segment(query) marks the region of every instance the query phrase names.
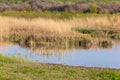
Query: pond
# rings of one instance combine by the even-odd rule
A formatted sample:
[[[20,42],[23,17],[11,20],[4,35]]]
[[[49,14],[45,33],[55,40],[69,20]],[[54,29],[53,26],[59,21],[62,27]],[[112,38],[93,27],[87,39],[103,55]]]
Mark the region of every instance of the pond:
[[[94,67],[109,68],[113,68],[120,69],[120,44],[118,43],[113,43],[115,44],[111,47],[113,48],[92,48],[85,50],[87,49],[71,49],[65,50],[61,49],[60,51],[60,49],[56,50],[48,49],[47,50],[43,49],[44,50],[40,49],[32,50],[28,48],[20,47],[22,46],[12,44],[0,45],[0,53],[6,56],[12,56],[21,57],[26,59],[30,61],[46,63],[60,64],[73,66],[77,66]]]

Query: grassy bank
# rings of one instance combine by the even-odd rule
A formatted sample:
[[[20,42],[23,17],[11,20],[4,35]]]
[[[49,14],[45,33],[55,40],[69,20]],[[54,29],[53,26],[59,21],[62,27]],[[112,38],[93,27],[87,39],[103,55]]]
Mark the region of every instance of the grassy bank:
[[[46,64],[39,63],[29,62],[22,60],[18,60],[15,58],[5,57],[0,55],[0,79],[3,80],[69,80],[67,79],[72,80],[87,80],[85,79],[90,80],[119,80],[120,78],[120,70],[110,69],[93,68],[77,67],[73,67],[60,65]]]

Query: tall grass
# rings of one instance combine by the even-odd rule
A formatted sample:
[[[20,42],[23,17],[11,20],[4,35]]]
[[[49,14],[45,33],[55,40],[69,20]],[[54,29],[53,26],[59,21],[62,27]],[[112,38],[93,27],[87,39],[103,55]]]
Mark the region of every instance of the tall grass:
[[[71,28],[77,27],[79,28],[83,28],[98,29],[102,29],[106,28],[108,29],[112,28],[110,29],[114,28],[119,29],[120,27],[120,16],[112,15],[114,16],[102,16],[102,17],[100,16],[96,17],[98,16],[94,16],[82,18],[73,18],[68,20],[64,20],[56,19],[55,20],[50,18],[38,18],[32,19],[20,18],[6,17],[2,17],[1,15],[0,20],[1,33],[2,32],[6,33],[3,31],[5,30],[9,31],[9,30],[14,28],[15,29],[19,29],[17,28],[21,29],[24,28],[34,30],[34,29],[38,30],[42,30],[44,32],[52,32],[59,33],[63,34],[71,32]]]
[[[75,27],[79,28],[96,29],[106,29],[104,28],[110,29],[114,28],[119,29],[120,27],[120,16],[112,15],[114,16],[102,16],[104,17],[98,16],[99,17],[94,16],[82,18],[73,18],[68,20],[64,20],[56,19],[58,20],[54,19],[56,20],[49,18],[38,18],[32,19],[20,18],[6,17],[2,17],[1,15],[0,20],[0,26],[1,34],[4,35],[8,33],[12,29],[22,29],[31,30],[32,33],[37,35],[43,33],[50,32],[54,34],[56,33],[56,34],[58,33],[62,35],[67,36],[66,34],[68,34],[72,33],[72,30],[71,29]],[[39,32],[34,32],[37,30]],[[28,34],[27,32],[26,34]]]
[[[65,43],[61,44],[61,42],[63,42],[69,39],[70,40],[77,40],[82,39],[82,41],[86,40],[84,41],[90,42],[95,44],[95,40],[97,45],[99,43],[97,39],[92,38],[90,35],[86,34],[79,33],[72,30],[74,28],[86,29],[103,30],[105,29],[110,30],[108,29],[112,30],[113,29],[120,30],[120,16],[115,15],[111,16],[105,16],[101,17],[99,16],[94,16],[82,18],[74,18],[61,20],[61,19],[42,18],[38,18],[30,19],[22,18],[4,17],[3,18],[1,15],[0,20],[1,25],[0,23],[1,32],[0,30],[1,38],[2,40],[4,36],[6,38],[10,36],[11,40],[13,40],[17,42],[21,42],[24,38],[25,40],[23,41],[27,44],[33,44],[37,42],[38,45],[39,43],[43,45],[49,45],[51,44],[45,42],[56,42],[62,45],[67,44]],[[81,40],[78,43],[80,46]],[[68,42],[71,43],[71,41]],[[86,45],[86,42],[85,43]]]

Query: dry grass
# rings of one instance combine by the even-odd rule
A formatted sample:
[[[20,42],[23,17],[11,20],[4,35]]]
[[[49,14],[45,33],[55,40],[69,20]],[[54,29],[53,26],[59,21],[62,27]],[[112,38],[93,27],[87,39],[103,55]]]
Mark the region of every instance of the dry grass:
[[[24,35],[23,36],[31,34],[33,34],[37,37],[43,36],[44,37],[52,35],[52,36],[56,37],[60,36],[67,37],[74,36],[78,35],[76,36],[80,36],[89,37],[84,35],[81,34],[81,35],[73,32],[71,29],[75,27],[90,29],[102,29],[106,28],[110,29],[115,28],[119,29],[120,27],[120,16],[112,15],[114,16],[95,17],[91,16],[93,17],[81,18],[75,18],[68,20],[59,20],[59,19],[57,20],[46,18],[27,19],[23,18],[4,17],[1,16],[0,19],[0,32],[1,36],[5,36],[9,34],[11,31],[11,30],[15,31],[11,33],[18,33],[16,34],[23,33],[24,31]]]

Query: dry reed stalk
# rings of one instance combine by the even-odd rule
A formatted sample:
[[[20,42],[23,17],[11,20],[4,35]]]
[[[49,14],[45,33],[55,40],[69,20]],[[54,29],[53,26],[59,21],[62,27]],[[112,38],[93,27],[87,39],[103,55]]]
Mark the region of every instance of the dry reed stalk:
[[[73,36],[77,34],[73,32],[72,31],[71,29],[75,27],[91,29],[96,29],[109,28],[107,29],[111,28],[115,28],[119,29],[120,27],[120,16],[112,15],[114,16],[106,17],[108,16],[100,17],[94,17],[94,16],[86,18],[75,18],[68,20],[59,20],[58,18],[58,20],[42,18],[32,19],[19,18],[7,17],[2,17],[1,15],[0,20],[0,32],[1,36],[5,36],[8,35],[11,30],[13,30],[18,33],[23,33],[23,31],[25,35],[32,34],[40,36],[41,35],[45,36],[49,35],[53,35],[57,37],[58,36],[70,36],[68,35]],[[18,30],[20,31],[17,31]]]

